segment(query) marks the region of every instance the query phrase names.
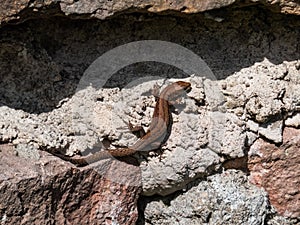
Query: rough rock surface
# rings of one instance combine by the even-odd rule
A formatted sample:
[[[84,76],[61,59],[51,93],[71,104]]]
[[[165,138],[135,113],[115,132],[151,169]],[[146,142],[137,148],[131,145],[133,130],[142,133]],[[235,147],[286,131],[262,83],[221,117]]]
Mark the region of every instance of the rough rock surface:
[[[283,134],[283,144],[278,147],[273,144],[267,142],[262,139],[258,139],[251,147],[249,153],[249,158],[248,162],[250,173],[250,180],[255,184],[265,189],[269,195],[271,203],[277,210],[281,214],[287,217],[300,217],[300,189],[299,191],[300,179],[299,175],[300,167],[300,158],[299,154],[300,142],[300,130],[298,129],[285,127]]]
[[[162,199],[173,199],[177,206],[185,201],[180,195],[195,196],[194,192],[199,186],[208,191],[209,182],[231,188],[243,194],[245,210],[242,221],[249,221],[252,217],[251,212],[260,212],[259,218],[253,220],[254,225],[260,221],[266,224],[297,224],[297,219],[283,218],[265,204],[265,193],[247,183],[243,174],[236,172],[223,172],[222,168],[246,169],[247,150],[258,137],[279,146],[284,139],[282,133],[285,126],[299,127],[300,44],[300,22],[297,16],[272,13],[264,7],[230,7],[193,15],[177,14],[170,11],[157,13],[169,9],[188,13],[222,7],[228,4],[235,6],[233,1],[203,1],[198,5],[188,1],[163,1],[161,5],[152,2],[98,1],[17,1],[3,1],[0,7],[0,19],[3,23],[0,32],[0,142],[6,145],[0,153],[1,185],[1,198],[8,199],[7,195],[16,196],[16,207],[9,199],[6,205],[0,205],[1,220],[11,224],[19,218],[31,224],[40,219],[50,223],[57,219],[62,223],[76,214],[90,222],[97,218],[102,222],[115,221],[132,224],[136,219],[135,205],[141,179],[143,192],[150,207],[155,201],[155,194],[163,195]],[[156,84],[163,85],[170,82],[169,78],[185,79],[192,82],[193,90],[177,109],[177,114],[173,114],[173,129],[161,156],[153,152],[147,158],[136,156],[141,163],[140,169],[115,162],[109,169],[107,162],[102,162],[102,171],[111,171],[103,175],[89,168],[79,170],[51,156],[44,156],[40,150],[45,149],[57,151],[71,155],[77,152],[84,154],[92,153],[104,145],[116,147],[130,144],[136,141],[136,137],[128,132],[126,125],[128,121],[148,129],[155,102],[150,89]],[[113,48],[138,40],[161,40],[176,43],[187,48],[202,58],[219,81],[204,79],[201,73],[191,76],[172,66],[157,62],[143,62],[130,65],[113,74],[103,87],[78,87],[85,71],[94,60]],[[209,206],[203,213],[188,214],[197,216],[217,224],[221,217],[234,221],[239,217],[225,206],[224,216],[217,200],[213,207],[221,214],[219,218]],[[298,15],[298,2],[273,2],[272,9]],[[236,193],[214,190],[221,194],[214,200],[230,199],[230,206],[241,206]],[[30,217],[36,201],[44,203],[46,214]],[[156,217],[150,222],[174,220],[172,215],[155,213]],[[191,220],[174,209],[163,208],[176,214],[178,222]],[[126,186],[127,173],[135,175],[133,186]],[[193,202],[187,211],[204,207],[201,202]],[[8,147],[18,156],[7,157],[4,153]],[[58,196],[53,194],[52,186],[61,191],[68,190]],[[278,209],[281,214],[290,209],[287,204]],[[91,18],[111,18],[104,20],[79,20]],[[258,200],[253,208],[248,208],[253,199]],[[178,63],[179,54],[169,60]],[[99,201],[108,202],[98,209]],[[115,202],[114,207],[110,207],[110,201]],[[126,222],[127,212],[131,215]],[[113,188],[107,194],[108,186]],[[30,190],[36,190],[34,197]],[[245,187],[253,191],[248,193]],[[92,207],[89,202],[96,202]],[[22,23],[11,25],[5,23]]]
[[[107,161],[93,167],[85,168],[80,170],[69,164],[43,153],[39,161],[16,156],[11,147],[4,145],[0,145],[1,154],[0,157],[0,172],[1,176],[0,189],[1,202],[0,205],[0,216],[3,224],[104,224],[112,223],[128,224],[133,224],[137,218],[137,208],[136,204],[141,188],[140,179],[140,171],[138,167],[133,166],[116,161]]]
[[[128,1],[130,0],[122,1],[117,0],[109,1],[96,1],[80,0],[76,1],[72,0],[56,0],[36,1],[24,0],[16,1],[2,0],[2,4],[0,6],[0,23],[18,20],[26,20],[26,17],[37,17],[41,14],[42,15],[48,14],[53,15],[61,14],[62,15],[70,15],[80,17],[84,17],[104,19],[113,15],[116,14],[128,11],[139,11],[159,12],[171,10],[183,13],[195,13],[207,11],[212,9],[216,9],[231,5],[242,7],[249,4],[263,4],[272,10],[283,13],[300,15],[300,6],[298,0],[278,0],[280,1],[252,0],[244,3],[234,0],[225,0],[221,1],[215,0],[189,1],[191,0],[177,1],[173,0],[167,1],[152,0],[144,1],[141,0],[137,1]]]
[[[162,198],[156,198],[146,205],[145,210],[145,224],[190,224],[194,225],[199,224],[246,224],[257,225],[264,224],[267,214],[269,205],[266,192],[250,184],[247,180],[247,176],[241,172],[233,171],[229,170],[221,174],[212,175],[205,180],[200,180],[196,182],[185,192],[173,196],[173,198],[168,197]]]
[[[223,92],[226,97],[226,103],[227,109],[231,112],[233,112],[246,122],[248,130],[264,137],[276,143],[282,143],[282,133],[284,121],[284,117],[295,114],[293,120],[296,122],[290,122],[292,118],[287,118],[288,124],[296,125],[299,100],[300,92],[299,88],[300,80],[300,73],[296,70],[297,62],[285,63],[280,67],[278,68],[267,60],[264,61],[253,66],[256,74],[254,77],[251,69],[244,69],[233,76],[228,77],[225,81],[222,81]],[[280,70],[283,66],[284,70]]]

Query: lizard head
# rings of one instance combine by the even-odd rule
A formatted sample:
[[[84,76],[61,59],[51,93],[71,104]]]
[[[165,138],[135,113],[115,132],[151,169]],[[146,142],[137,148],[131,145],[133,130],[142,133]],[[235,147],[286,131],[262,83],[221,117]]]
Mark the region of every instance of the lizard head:
[[[183,81],[177,81],[166,87],[162,92],[160,96],[160,98],[162,98],[168,101],[173,101],[177,99],[183,95],[191,90],[191,83]]]
[[[178,81],[172,84],[173,85],[174,85],[176,90],[181,91],[179,90],[184,90],[186,92],[190,92],[191,90],[191,83],[183,81]]]

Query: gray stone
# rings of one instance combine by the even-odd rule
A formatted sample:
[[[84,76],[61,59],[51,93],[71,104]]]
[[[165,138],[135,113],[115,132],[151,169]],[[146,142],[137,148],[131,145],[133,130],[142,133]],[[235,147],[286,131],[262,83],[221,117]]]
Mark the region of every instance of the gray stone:
[[[300,125],[300,113],[295,114],[294,116],[290,117],[288,117],[285,121],[285,125],[288,126],[299,127]]]
[[[184,192],[170,200],[162,197],[151,201],[147,204],[145,211],[145,218],[146,224],[219,224],[241,224],[258,225],[263,224],[266,218],[269,206],[266,192],[252,185],[247,181],[247,177],[242,173],[234,170],[210,176],[205,180],[194,182],[193,185]]]
[[[205,81],[204,79],[204,84],[205,98],[210,110],[213,111],[224,111],[223,107],[222,107],[225,102],[225,99],[223,94],[220,90],[220,88],[217,82],[212,81],[208,79],[206,79]]]
[[[244,152],[246,136],[245,127],[244,122],[237,117],[233,114],[217,112],[211,112],[207,119],[209,120],[208,124],[209,142],[208,146],[216,152],[222,154],[230,156],[231,158],[242,157],[244,156]]]
[[[265,124],[260,125],[259,130],[258,128],[258,133],[263,136],[270,140],[275,142],[276,143],[281,143],[282,141],[283,123],[282,119],[277,121],[269,122]]]

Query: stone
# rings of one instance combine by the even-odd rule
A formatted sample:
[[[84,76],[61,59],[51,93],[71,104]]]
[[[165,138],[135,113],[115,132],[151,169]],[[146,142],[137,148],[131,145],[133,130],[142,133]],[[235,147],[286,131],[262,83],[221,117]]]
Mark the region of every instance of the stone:
[[[4,0],[0,6],[0,23],[7,22],[13,20],[24,20],[24,14],[21,12],[27,10],[28,16],[37,15],[39,11],[47,12],[46,8],[52,6],[52,11],[49,9],[49,15],[57,13],[63,14],[68,16],[70,15],[74,15],[93,18],[104,19],[114,15],[134,8],[142,11],[145,10],[157,13],[170,10],[188,14],[202,12],[214,9],[217,9],[235,4],[242,6],[247,5],[247,3],[241,3],[235,0],[227,0],[223,1],[213,0],[206,0],[198,2],[188,1],[190,0],[178,1],[164,1],[154,0],[145,2],[141,0],[137,1],[120,1],[116,0],[112,1],[93,1],[81,0],[77,1],[65,0],[47,0],[42,2],[36,1],[23,0],[16,2],[14,1]],[[274,11],[289,14],[300,15],[300,8],[298,0],[285,0],[275,1],[259,0],[261,1],[252,0],[252,4],[262,4]],[[53,10],[54,7],[57,11]]]
[[[299,174],[300,168],[300,158],[299,154],[300,142],[300,130],[298,129],[286,127],[283,133],[283,142],[280,146],[276,146],[260,138],[251,146],[249,153],[248,165],[250,172],[250,181],[260,187],[263,187],[268,193],[271,203],[281,215],[292,218],[296,218],[300,216],[300,188],[299,190],[300,178]]]
[[[285,125],[288,126],[296,127],[296,128],[300,126],[300,113],[298,113],[290,117],[288,117],[285,121]]]
[[[243,157],[244,155],[245,144],[247,136],[246,135],[244,122],[237,117],[236,115],[228,113],[216,112],[210,112],[208,118],[206,118],[208,121],[208,136],[209,142],[208,147],[218,153],[218,154],[225,155],[231,158]]]
[[[268,122],[259,126],[258,133],[263,136],[270,140],[275,142],[276,143],[280,143],[282,142],[282,138],[283,122],[282,120],[278,120],[276,121]]]
[[[225,79],[227,88],[222,91],[226,97],[226,102],[227,110],[234,113],[241,118],[247,121],[249,129],[255,130],[258,123],[261,127],[268,126],[269,120],[279,119],[283,111],[291,113],[297,110],[296,107],[299,101],[298,97],[300,93],[299,88],[299,72],[295,71],[293,68],[297,61],[286,63],[277,70],[277,66],[267,59],[262,60],[264,61],[255,64],[252,69],[243,69],[237,73]],[[282,74],[286,74],[286,77],[278,78],[278,74]],[[282,72],[282,67],[286,69],[289,72]],[[256,72],[254,77],[252,70]],[[283,80],[287,78],[290,82]],[[278,124],[283,122],[278,122]],[[276,139],[281,139],[277,137]]]
[[[245,180],[245,175],[228,173],[227,169],[235,169],[247,172],[247,149],[259,136],[265,139],[271,130],[270,141],[279,140],[280,127],[276,125],[273,129],[258,132],[259,128],[271,121],[270,128],[276,118],[282,118],[278,123],[299,112],[300,99],[299,48],[299,20],[297,16],[274,13],[269,9],[279,12],[289,8],[286,13],[297,14],[298,3],[294,1],[252,1],[249,8],[249,2],[219,1],[100,1],[75,0],[53,1],[12,1],[4,0],[0,6],[0,145],[1,154],[8,148],[13,148],[11,160],[20,165],[15,165],[2,157],[0,161],[0,176],[14,182],[13,174],[24,183],[14,186],[10,183],[2,189],[1,195],[7,202],[1,203],[1,220],[12,225],[28,210],[29,216],[22,217],[25,223],[34,225],[33,208],[46,214],[35,213],[37,224],[55,223],[52,209],[57,210],[57,224],[67,222],[63,215],[71,216],[78,223],[78,214],[83,220],[79,222],[93,223],[94,215],[99,215],[101,222],[135,223],[136,217],[135,207],[137,196],[141,191],[123,185],[127,179],[134,177],[143,181],[143,192],[151,203],[160,195],[165,202],[175,202],[179,196],[206,181],[204,190],[209,190],[211,181],[214,185],[214,193],[221,193],[216,199],[203,197],[203,199],[213,199],[211,207],[194,204],[205,211],[194,213],[187,209],[188,215],[204,218],[215,224],[225,224],[227,219],[233,224],[237,224],[241,217],[224,206],[225,215],[219,207],[219,201],[227,200],[228,206],[242,206],[246,209],[241,221],[252,220],[256,223],[272,225],[298,224],[288,217],[284,218],[264,206],[265,194],[250,186]],[[70,155],[80,152],[84,154],[100,150],[102,141],[105,147],[125,146],[134,143],[137,138],[129,132],[126,124],[128,120],[147,129],[151,120],[155,99],[151,94],[151,89],[155,83],[166,86],[170,78],[185,79],[192,82],[193,89],[175,111],[172,133],[163,149],[162,155],[151,152],[147,159],[140,157],[142,178],[131,168],[115,162],[112,166],[106,161],[96,165],[101,169],[75,168],[51,156],[49,164],[43,157],[36,161],[42,149],[49,149]],[[117,47],[131,42],[156,39],[176,43],[189,49],[206,62],[216,79],[212,81],[202,80],[206,73],[195,73],[193,79],[178,67],[158,62],[140,62],[124,67],[114,74],[100,90],[91,85],[85,89],[77,86],[85,71],[94,60]],[[246,201],[247,188],[262,197],[252,196],[248,198],[255,201],[254,210],[242,204],[237,196],[226,191],[241,193]],[[192,222],[190,218],[178,217],[179,211],[171,210],[171,214],[164,214],[166,221],[172,221],[173,211],[177,218]],[[158,223],[161,218],[148,216],[151,224]],[[177,207],[186,204],[185,198],[178,198]],[[224,8],[203,13],[196,12],[219,7]],[[224,97],[220,98],[214,90],[219,87]],[[168,58],[176,64],[179,55],[175,55]],[[225,114],[225,120],[218,120],[218,113]],[[110,190],[114,195],[107,194],[108,185],[116,189]],[[129,204],[122,196],[129,192]],[[52,186],[56,192],[63,191],[59,196],[53,195]],[[5,194],[14,191],[11,199]],[[97,207],[99,201],[103,201],[105,205]],[[113,176],[123,169],[122,175]],[[220,217],[210,209],[216,209]],[[216,190],[218,185],[226,188]],[[187,66],[192,61],[187,57]],[[254,7],[263,3],[265,7]],[[40,174],[44,169],[48,175]],[[20,163],[21,156],[27,157]],[[103,174],[98,170],[111,172]],[[117,202],[119,192],[121,202]],[[96,193],[89,196],[90,190]],[[93,209],[90,203],[96,202]],[[143,217],[142,207],[139,216]],[[260,210],[258,202],[263,203]],[[111,198],[113,207],[109,203]]]
[[[222,111],[222,105],[224,104],[225,100],[223,93],[221,92],[217,82],[214,82],[208,79],[204,81],[204,88],[206,100],[206,102],[208,105],[211,111]]]
[[[0,217],[5,224],[94,224],[118,223],[119,224],[134,224],[137,219],[137,199],[141,189],[141,180],[139,168],[115,160],[102,162],[98,165],[81,169],[71,166],[70,164],[43,152],[40,160],[27,159],[13,155],[10,149],[2,146],[0,154],[0,194],[1,198],[0,209]]]
[[[168,197],[158,197],[154,199],[143,198],[144,201],[149,201],[145,209],[145,221],[154,225],[163,224],[224,224],[228,225],[237,224],[247,224],[258,225],[263,224],[268,213],[269,204],[266,192],[250,183],[247,179],[246,175],[239,171],[229,170],[219,174],[217,174],[207,177],[207,180],[197,180],[188,185],[185,191],[177,194],[171,199]]]

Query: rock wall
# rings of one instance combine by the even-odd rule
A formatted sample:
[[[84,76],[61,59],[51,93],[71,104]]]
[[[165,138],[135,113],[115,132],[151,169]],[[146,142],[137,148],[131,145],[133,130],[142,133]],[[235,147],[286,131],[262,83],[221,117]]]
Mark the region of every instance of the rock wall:
[[[2,224],[247,224],[300,224],[299,197],[299,156],[300,96],[300,36],[299,3],[295,1],[248,1],[243,3],[235,1],[202,1],[197,4],[191,1],[42,1],[3,1],[0,7],[0,196],[0,216]],[[127,130],[128,121],[146,128],[150,125],[155,99],[150,93],[157,83],[161,88],[176,80],[186,80],[192,84],[192,90],[181,102],[173,115],[172,132],[161,152],[153,152],[146,156],[138,154],[125,162],[114,159],[104,160],[80,169],[46,152],[58,152],[69,155],[93,153],[101,148],[127,146],[135,142],[137,138]],[[138,51],[128,43],[152,43],[138,54],[141,60],[115,70],[107,81],[89,84],[88,73],[99,57],[113,50],[119,54],[109,56],[108,65],[126,64]],[[167,61],[143,61],[145,52],[155,49],[156,60],[166,53]],[[201,58],[207,68],[201,68],[192,62],[193,56],[189,51]],[[101,64],[97,64],[103,72],[112,69]],[[159,40],[165,42],[135,42],[146,40]],[[204,69],[191,74],[193,68]],[[155,48],[153,43],[158,43],[162,49]],[[173,55],[177,48],[182,52]]]

